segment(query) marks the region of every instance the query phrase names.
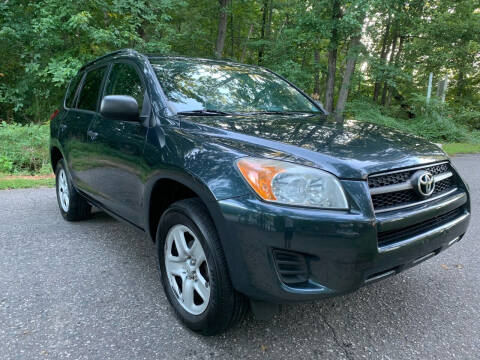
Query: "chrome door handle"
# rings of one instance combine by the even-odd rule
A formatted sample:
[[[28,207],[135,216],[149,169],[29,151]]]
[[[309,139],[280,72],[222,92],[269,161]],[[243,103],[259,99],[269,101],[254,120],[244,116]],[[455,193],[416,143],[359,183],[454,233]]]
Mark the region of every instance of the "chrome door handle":
[[[65,131],[67,129],[67,125],[65,124],[60,124],[59,127],[61,131]]]
[[[87,130],[87,135],[92,141],[96,139],[98,135],[98,133],[96,132],[94,132],[90,130],[88,132]]]

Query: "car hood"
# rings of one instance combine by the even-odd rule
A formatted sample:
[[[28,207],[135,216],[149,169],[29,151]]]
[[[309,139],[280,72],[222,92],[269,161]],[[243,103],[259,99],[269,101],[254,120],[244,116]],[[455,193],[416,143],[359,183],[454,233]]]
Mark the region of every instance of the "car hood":
[[[201,133],[205,140],[226,146],[247,155],[283,159],[321,168],[345,179],[364,179],[372,173],[429,163],[447,159],[445,153],[437,146],[423,139],[372,123],[337,118],[329,116],[304,114],[305,115],[266,115],[244,116],[195,116],[182,118],[181,125],[183,129]]]

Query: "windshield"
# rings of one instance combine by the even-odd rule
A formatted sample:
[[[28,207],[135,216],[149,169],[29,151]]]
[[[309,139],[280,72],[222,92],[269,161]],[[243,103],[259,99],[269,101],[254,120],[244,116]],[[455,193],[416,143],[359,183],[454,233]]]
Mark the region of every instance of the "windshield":
[[[167,97],[170,109],[176,113],[195,112],[199,113],[206,112],[221,114],[230,113],[278,112],[321,112],[318,108],[297,90],[279,77],[262,68],[237,64],[219,63],[203,60],[166,59],[151,59],[152,65]]]

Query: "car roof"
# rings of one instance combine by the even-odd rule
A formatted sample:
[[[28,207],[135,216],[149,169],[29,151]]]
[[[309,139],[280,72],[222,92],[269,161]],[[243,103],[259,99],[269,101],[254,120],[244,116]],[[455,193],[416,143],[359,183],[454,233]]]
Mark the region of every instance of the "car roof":
[[[188,57],[182,56],[160,55],[153,55],[149,54],[145,56],[147,56],[149,60],[153,63],[157,60],[162,60],[181,61],[195,63],[205,63],[222,65],[226,65],[239,66],[246,67],[259,68],[259,66],[241,63],[230,60],[209,59],[207,58]]]
[[[132,57],[136,57],[136,58],[144,56],[135,50],[133,49],[122,49],[104,55],[97,58],[89,62],[88,62],[81,67],[80,71],[99,63],[104,61],[108,61],[111,57],[112,58],[120,56]]]
[[[162,55],[156,54],[142,54],[133,49],[122,49],[104,55],[97,58],[83,65],[80,70],[81,71],[102,62],[107,61],[111,58],[122,56],[136,58],[143,57],[148,59],[153,63],[157,60],[161,60],[182,61],[194,63],[207,63],[212,64],[238,66],[254,68],[262,68],[259,66],[244,64],[229,60],[224,60],[201,58],[190,57],[180,56]]]

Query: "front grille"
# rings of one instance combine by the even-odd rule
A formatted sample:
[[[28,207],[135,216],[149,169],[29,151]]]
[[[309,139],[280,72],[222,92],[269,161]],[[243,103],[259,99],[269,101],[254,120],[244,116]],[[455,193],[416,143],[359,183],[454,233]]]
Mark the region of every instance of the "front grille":
[[[430,230],[445,224],[459,217],[465,213],[464,206],[461,207],[443,214],[413,225],[407,227],[378,233],[378,246],[380,247],[389,245],[397,242],[402,241],[415,236],[426,232]]]
[[[305,257],[301,254],[289,251],[279,250],[274,250],[273,253],[275,262],[279,276],[282,282],[289,285],[302,283],[308,280],[308,271],[306,262]]]
[[[368,179],[368,183],[370,188],[375,188],[384,186],[397,184],[408,181],[411,177],[419,168],[414,169],[408,169],[404,171],[386,174],[384,175],[376,175],[372,176]],[[451,171],[451,166],[447,163],[443,163],[438,165],[428,166],[420,169],[430,172],[433,176]]]
[[[449,163],[435,164],[437,165],[426,166],[422,168],[406,169],[406,170],[387,174],[373,175],[368,178],[369,189],[377,189],[385,186],[394,185],[398,185],[404,183],[408,183],[413,174],[420,169],[428,171],[433,175],[440,175],[450,172],[455,174]],[[373,194],[371,197],[375,211],[386,211],[390,208],[411,206],[418,202],[425,200],[414,189],[407,189],[398,191]],[[440,181],[436,182],[434,191],[432,197],[440,195],[449,191],[455,188],[457,183],[454,175]]]
[[[392,207],[402,204],[412,203],[416,200],[416,195],[413,190],[408,190],[404,191],[394,192],[384,194],[372,195],[372,200],[374,207],[376,210],[385,208]]]

